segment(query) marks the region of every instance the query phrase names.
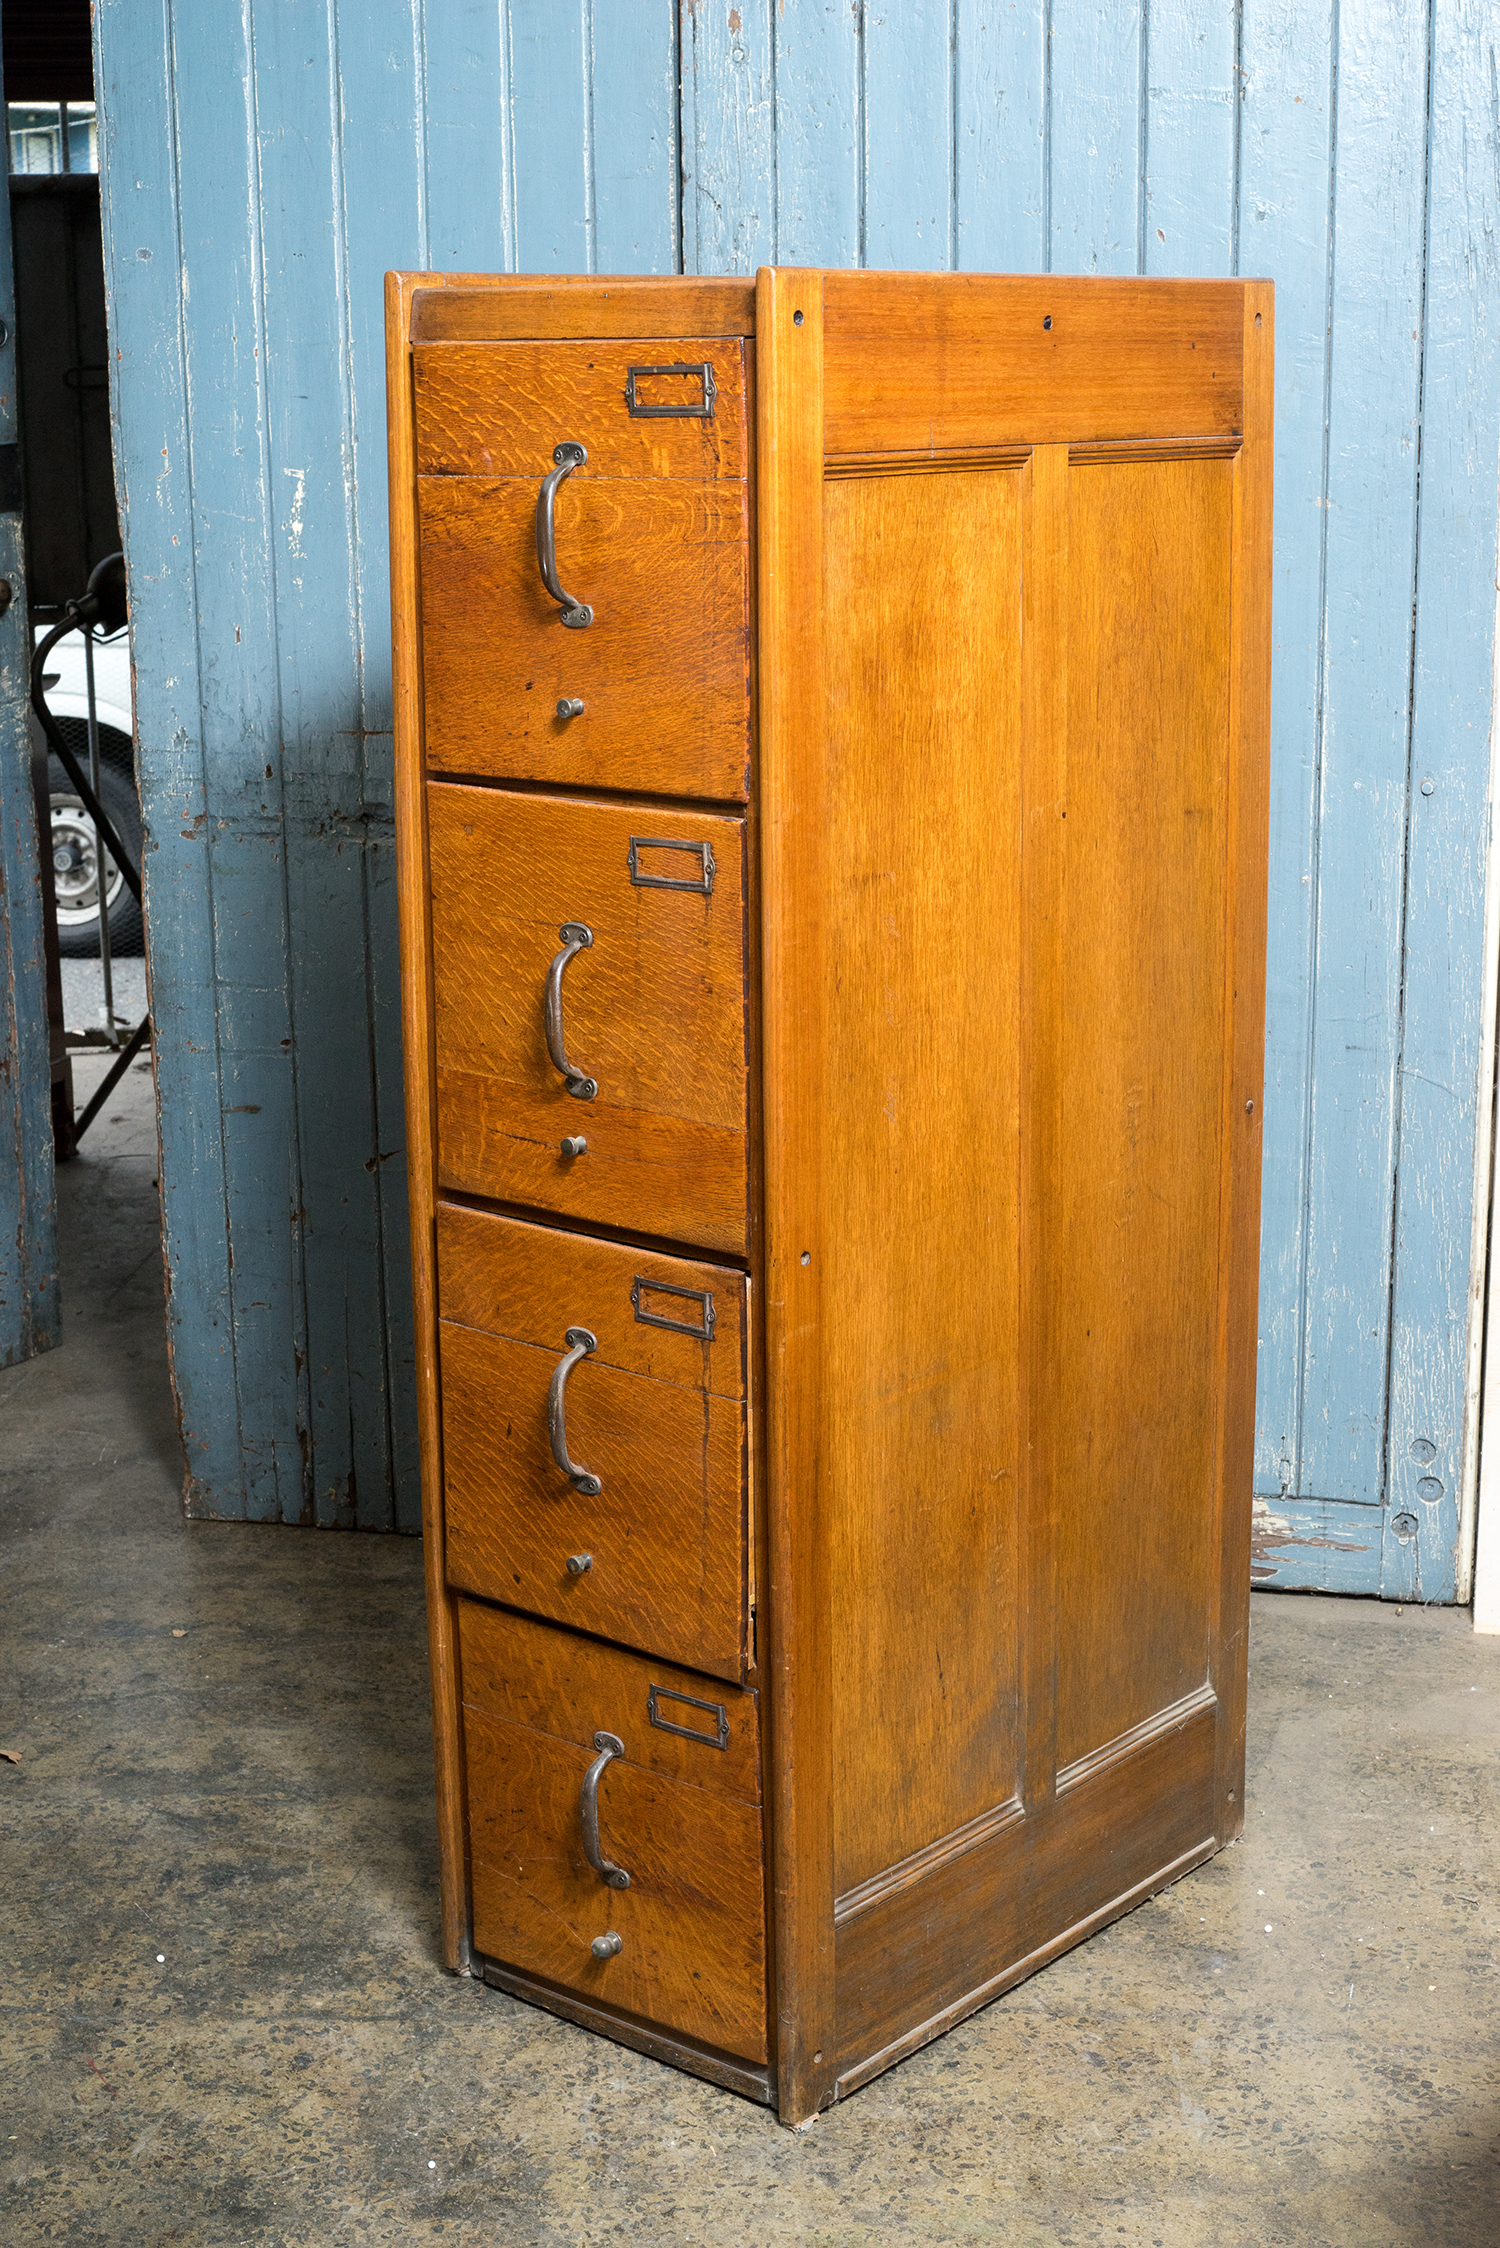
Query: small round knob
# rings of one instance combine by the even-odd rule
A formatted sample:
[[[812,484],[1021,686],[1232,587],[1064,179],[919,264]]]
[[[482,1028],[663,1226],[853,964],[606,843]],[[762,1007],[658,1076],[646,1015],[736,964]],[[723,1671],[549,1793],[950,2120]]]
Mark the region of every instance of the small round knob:
[[[566,721],[583,715],[585,707],[584,702],[580,699],[563,697],[558,700],[556,706],[556,714],[559,719]]]
[[[563,1138],[560,1144],[560,1153],[565,1158],[575,1158],[587,1151],[587,1138],[580,1135]]]
[[[623,1949],[623,1940],[617,1932],[611,1931],[593,1939],[590,1947],[592,1955],[596,1960],[603,1961],[620,1954]]]
[[[569,1556],[566,1563],[567,1572],[573,1577],[580,1577],[591,1569],[593,1562],[593,1556],[586,1552]]]

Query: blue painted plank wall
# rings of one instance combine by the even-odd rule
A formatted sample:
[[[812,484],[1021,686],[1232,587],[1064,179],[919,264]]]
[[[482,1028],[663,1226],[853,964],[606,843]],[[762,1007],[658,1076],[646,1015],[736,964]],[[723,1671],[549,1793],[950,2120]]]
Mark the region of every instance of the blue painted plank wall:
[[[378,1527],[416,1522],[392,863],[380,281],[383,268],[749,272],[760,262],[1273,277],[1278,289],[1276,609],[1258,1490],[1265,1580],[1451,1597],[1456,1577],[1480,1024],[1500,390],[1492,8],[1479,0],[1010,0],[484,0],[99,0],[96,14],[120,463],[134,605],[174,1355],[198,1510]]]
[[[0,1370],[19,1363],[59,1341],[59,1316],[49,1052],[40,874],[28,720],[29,674],[23,546],[19,513],[0,513],[0,575],[13,595],[0,621]],[[0,214],[0,314],[5,340],[0,346],[0,445],[16,444],[15,319],[9,205]]]

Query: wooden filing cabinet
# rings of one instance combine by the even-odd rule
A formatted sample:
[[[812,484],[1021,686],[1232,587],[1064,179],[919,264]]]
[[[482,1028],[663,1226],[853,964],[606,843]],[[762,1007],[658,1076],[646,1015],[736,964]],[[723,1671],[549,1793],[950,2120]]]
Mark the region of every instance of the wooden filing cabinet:
[[[1270,618],[1272,291],[1268,285],[774,271],[748,281],[389,277],[391,511],[404,1029],[445,1951],[449,1964],[805,2120],[1218,1848],[1241,1829],[1260,1143]]]

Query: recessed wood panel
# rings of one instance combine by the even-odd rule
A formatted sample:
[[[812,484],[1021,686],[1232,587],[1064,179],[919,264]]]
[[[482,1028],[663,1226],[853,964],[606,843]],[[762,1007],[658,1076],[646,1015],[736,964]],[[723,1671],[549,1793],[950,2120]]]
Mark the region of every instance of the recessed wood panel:
[[[1206,1681],[1217,1569],[1215,1479],[1226,920],[1226,787],[1230,682],[1231,462],[1202,460],[1075,467],[1070,476],[1067,789],[1062,976],[1060,1143],[1048,1251],[1057,1425],[1043,1432],[1057,1521],[1058,1763],[1064,1767],[1150,1718]]]
[[[570,629],[539,576],[534,511],[556,438],[544,431],[537,440],[534,475],[522,478],[423,476],[418,485],[426,758],[431,771],[734,801],[747,794],[749,757],[749,577],[747,489],[742,482],[703,483],[597,475],[591,462],[564,481],[555,497],[556,572],[565,591],[595,610],[588,628]],[[582,713],[560,719],[558,700],[582,701]]]
[[[745,901],[742,823],[734,818],[437,784],[428,789],[439,1185],[615,1227],[743,1254],[747,1230]],[[594,939],[562,972],[565,1057],[598,1084],[594,1099],[573,1098],[549,1056],[544,1027],[545,986],[566,922],[586,925]],[[645,886],[631,876],[632,843],[639,876],[690,879],[713,856],[712,892]],[[564,1156],[561,1142],[582,1135],[586,1152]]]
[[[917,2048],[1139,1900],[1147,1883],[1183,1871],[1214,1848],[1214,1712],[1200,1708],[1105,1769],[1065,1800],[1001,1828],[915,1886],[894,1890],[840,1922],[837,1938],[838,2044],[842,2093]]]
[[[1018,1786],[1017,1513],[1018,906],[1022,472],[997,471],[830,480],[824,498],[830,898],[823,1380],[831,1515],[835,1893],[844,1893],[1013,1797]]]
[[[552,447],[565,440],[585,445],[592,475],[713,482],[742,480],[747,476],[745,346],[738,338],[508,342],[422,346],[412,352],[418,473],[520,478],[537,483],[551,465]],[[646,370],[707,365],[711,373],[711,413],[632,412],[629,391],[634,388],[637,407],[691,406],[707,396],[700,375]]]

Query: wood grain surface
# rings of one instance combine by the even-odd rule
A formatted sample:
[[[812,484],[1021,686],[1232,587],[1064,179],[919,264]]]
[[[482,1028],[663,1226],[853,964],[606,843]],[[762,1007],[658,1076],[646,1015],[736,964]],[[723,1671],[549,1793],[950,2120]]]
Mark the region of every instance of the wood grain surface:
[[[458,1599],[456,1604],[465,1705],[487,1716],[552,1734],[589,1751],[595,1730],[605,1726],[623,1740],[630,1763],[687,1786],[755,1806],[762,1798],[757,1695],[660,1660],[620,1649],[468,1599]],[[649,1723],[649,1692],[653,1684],[660,1691],[709,1702],[725,1711],[729,1735],[723,1749]],[[668,1704],[663,1713],[704,1728],[717,1742],[717,1717]]]
[[[427,760],[432,771],[736,801],[748,793],[749,562],[746,486],[739,480],[714,484],[598,476],[590,463],[560,486],[555,505],[557,568],[563,588],[596,612],[589,628],[569,629],[539,577],[534,510],[558,434],[549,427],[536,433],[533,471],[523,478],[422,477],[419,488]],[[558,699],[582,700],[583,714],[559,720]]]
[[[567,1983],[578,1990],[755,2061],[767,2057],[765,1924],[763,1911],[760,1812],[751,1806],[658,1776],[622,1757],[610,1762],[598,1789],[601,1850],[631,1874],[629,1888],[613,1889],[586,1862],[580,1836],[579,1791],[594,1750],[465,1710],[475,1945],[490,1958]],[[590,1943],[610,1931],[623,1938],[619,1955],[597,1961]]]
[[[1234,481],[1234,601],[1227,814],[1228,884],[1224,1007],[1229,1025],[1224,1088],[1227,1160],[1222,1210],[1218,1452],[1215,1463],[1219,1565],[1212,1674],[1221,1709],[1216,1777],[1216,1828],[1228,1840],[1243,1829],[1246,1705],[1263,1156],[1272,650],[1272,537],[1275,296],[1270,283],[1254,283],[1245,292],[1245,440]]]
[[[1220,1377],[1218,1326],[1225,1041],[1226,803],[1231,643],[1231,463],[1211,460],[1075,467],[1069,483],[1068,747],[1061,1138],[1050,1234],[1054,1348],[1066,1369],[1052,1454],[1059,1508],[1057,1758],[1066,1765],[1207,1680],[1217,1573],[1214,1492]]]
[[[440,1182],[447,1187],[742,1255],[746,1238],[746,977],[742,822],[727,817],[435,784],[429,787]],[[544,985],[564,921],[590,926],[595,942],[568,965],[562,984],[567,1056],[598,1083],[597,1099],[573,1099],[548,1057],[543,1024]],[[710,845],[716,868],[711,894],[636,886],[628,862],[632,838]],[[676,875],[702,864],[692,855],[668,851],[646,862]],[[564,1158],[560,1143],[575,1134],[588,1139],[586,1154]]]
[[[1017,1380],[1022,475],[999,470],[829,481],[824,502],[824,598],[831,629],[825,654],[833,891],[828,901],[827,1264],[822,1362],[828,1437],[835,1731],[834,1881],[842,1894],[1019,1792]]]
[[[439,1311],[442,1319],[531,1345],[552,1347],[565,1326],[582,1323],[599,1336],[598,1362],[646,1379],[741,1403],[745,1395],[748,1281],[738,1270],[643,1251],[629,1245],[439,1202],[436,1214]],[[639,1308],[653,1317],[713,1326],[710,1342],[639,1319],[631,1288],[641,1282]],[[669,1293],[676,1289],[709,1298],[709,1316],[696,1300]]]
[[[575,342],[555,341],[420,346],[412,352],[418,473],[539,478],[538,462],[549,468],[552,445],[567,439],[587,446],[589,474],[611,478],[650,478],[700,482],[743,481],[748,473],[744,341],[736,338],[710,338]],[[716,392],[711,415],[633,415],[626,394],[631,370],[664,364],[709,364]],[[639,403],[690,403],[703,397],[701,381],[680,376],[641,375],[637,383]]]
[[[758,277],[757,357],[760,824],[765,1426],[769,1706],[768,1787],[775,1951],[775,2064],[782,2121],[801,2124],[835,2097],[832,1790],[834,1727],[831,1672],[828,1458],[821,1372],[825,1268],[831,1245],[824,1148],[829,1040],[825,901],[838,874],[828,850],[831,804],[824,744],[822,276],[767,269]]]
[[[469,1927],[462,1755],[454,1612],[445,1577],[434,1220],[436,1136],[430,922],[421,715],[422,664],[417,573],[414,440],[407,329],[411,307],[404,277],[390,275],[386,287],[387,396],[395,758],[394,775],[401,961],[401,1006],[417,1404],[440,1867],[441,1944],[445,1965],[456,1971],[467,1963]]]
[[[452,1585],[739,1682],[744,1659],[744,1416],[741,1408],[694,1391],[648,1382],[587,1358],[573,1369],[565,1393],[567,1450],[603,1487],[593,1496],[579,1493],[555,1463],[548,1442],[548,1385],[563,1350],[562,1333],[551,1351],[444,1324],[441,1335],[448,1582]],[[591,1557],[582,1574],[568,1572],[569,1558]]]
[[[1143,281],[1092,277],[831,273],[826,276],[826,450],[833,455],[1124,437],[1184,436],[1238,431],[1242,413],[1242,283]]]
[[[706,335],[750,335],[755,328],[756,294],[752,279],[619,275],[604,278],[588,275],[481,274],[444,276],[411,274],[401,277],[411,289],[413,342],[473,341],[512,338],[695,338]]]
[[[892,1890],[866,1910],[840,1920],[838,1931],[838,2009],[841,2092],[904,2056],[1140,1899],[1141,1888],[1170,1867],[1180,1872],[1215,1847],[1213,1816],[1214,1712],[1201,1709],[1176,1730],[1158,1737],[1037,1818],[1012,1822],[914,1887]]]

